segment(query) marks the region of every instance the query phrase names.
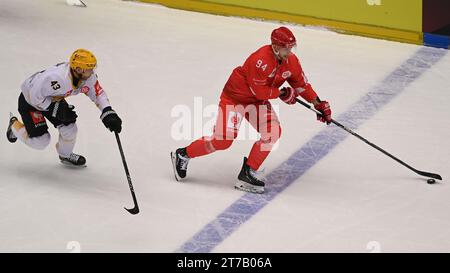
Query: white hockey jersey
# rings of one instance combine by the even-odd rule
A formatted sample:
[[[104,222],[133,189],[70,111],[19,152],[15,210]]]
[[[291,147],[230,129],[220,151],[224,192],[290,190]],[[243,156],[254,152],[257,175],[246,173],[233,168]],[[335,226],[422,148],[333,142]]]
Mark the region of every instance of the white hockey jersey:
[[[107,95],[99,84],[97,75],[94,73],[86,81],[80,81],[77,87],[73,86],[72,75],[71,77],[69,63],[63,62],[40,72],[34,74],[23,82],[21,89],[26,101],[32,106],[41,111],[45,111],[53,101],[57,101],[65,97],[77,95],[83,93],[89,97],[97,106],[101,111],[106,107],[110,105]]]

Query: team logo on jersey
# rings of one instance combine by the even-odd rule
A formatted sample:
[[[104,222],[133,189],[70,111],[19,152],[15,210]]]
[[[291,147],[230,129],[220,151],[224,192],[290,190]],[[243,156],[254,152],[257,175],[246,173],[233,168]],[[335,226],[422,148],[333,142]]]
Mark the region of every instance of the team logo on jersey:
[[[81,89],[81,93],[87,94],[90,90],[91,89],[87,86],[83,86]]]
[[[99,80],[97,80],[94,86],[95,91],[96,95],[97,96],[101,95],[103,93],[103,89],[100,85],[98,81]]]
[[[229,112],[229,114],[227,124],[227,128],[234,129],[238,129],[240,126],[241,120],[242,122],[242,117],[241,113],[237,112]]]
[[[285,79],[289,78],[292,74],[290,71],[286,71],[282,73],[282,78]]]
[[[30,111],[30,114],[34,124],[35,124],[37,128],[38,124],[46,122],[45,121],[43,114],[39,111]]]

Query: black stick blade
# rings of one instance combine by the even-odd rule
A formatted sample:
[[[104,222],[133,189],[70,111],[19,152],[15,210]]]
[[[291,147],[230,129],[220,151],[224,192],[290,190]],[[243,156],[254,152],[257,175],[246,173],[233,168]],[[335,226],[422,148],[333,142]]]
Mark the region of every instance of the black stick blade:
[[[420,171],[416,172],[420,175],[433,178],[435,179],[442,180],[442,177],[438,174],[426,172]]]
[[[128,211],[130,214],[134,215],[139,213],[139,207],[135,206],[134,208],[130,209],[128,209],[124,207],[124,209]]]

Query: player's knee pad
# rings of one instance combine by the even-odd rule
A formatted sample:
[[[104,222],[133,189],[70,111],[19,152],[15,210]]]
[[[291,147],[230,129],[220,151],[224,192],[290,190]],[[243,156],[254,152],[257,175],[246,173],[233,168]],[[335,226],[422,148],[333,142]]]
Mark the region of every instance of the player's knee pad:
[[[281,127],[278,123],[276,125],[275,123],[269,132],[262,133],[261,131],[261,141],[267,144],[274,144],[278,141],[281,136],[281,131],[282,133]]]
[[[50,143],[51,139],[51,137],[49,133],[46,133],[42,135],[37,137],[33,137],[29,139],[30,145],[32,147],[35,149],[42,150],[46,148]]]
[[[232,144],[234,139],[218,139],[214,138],[211,142],[213,146],[216,150],[225,150],[229,148]]]
[[[59,132],[61,136],[64,140],[73,140],[76,138],[77,132],[78,131],[76,123],[72,123],[68,125],[63,125],[59,127],[58,128]]]

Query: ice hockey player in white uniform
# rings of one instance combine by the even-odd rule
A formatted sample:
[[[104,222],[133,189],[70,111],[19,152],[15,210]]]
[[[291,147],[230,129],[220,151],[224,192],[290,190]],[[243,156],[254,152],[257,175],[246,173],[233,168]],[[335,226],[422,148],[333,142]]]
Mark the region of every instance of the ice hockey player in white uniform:
[[[86,158],[73,152],[76,140],[77,130],[76,120],[77,116],[73,106],[66,102],[65,98],[83,93],[91,99],[102,112],[100,117],[105,126],[111,131],[120,133],[122,121],[112,108],[105,92],[100,85],[95,70],[97,63],[96,57],[86,49],[77,49],[71,56],[69,62],[60,63],[47,69],[34,74],[23,82],[18,102],[18,109],[22,119],[22,123],[16,117],[11,115],[6,135],[9,142],[14,143],[17,139],[34,149],[42,150],[49,145],[51,139],[46,120],[53,124],[59,131],[59,138],[56,147],[61,162],[68,165],[81,167],[86,165]]]

